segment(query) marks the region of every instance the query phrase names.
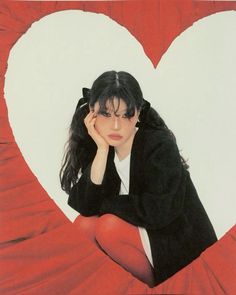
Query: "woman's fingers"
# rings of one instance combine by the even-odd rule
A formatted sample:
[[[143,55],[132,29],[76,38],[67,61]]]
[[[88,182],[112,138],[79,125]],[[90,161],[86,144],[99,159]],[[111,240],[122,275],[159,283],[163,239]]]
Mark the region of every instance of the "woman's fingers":
[[[95,120],[93,120],[97,118],[95,116],[94,118],[94,113],[91,112],[85,117],[84,122],[87,128],[88,129],[91,123],[92,124],[94,125],[95,124]]]
[[[94,130],[94,126],[96,121],[96,117],[94,117],[94,113],[90,112],[92,113],[90,113],[85,117],[84,122],[87,128],[89,133]]]
[[[87,125],[91,120],[94,116],[94,112],[92,111],[91,110],[85,118],[84,121],[85,125]]]
[[[97,133],[95,128],[96,116],[94,112],[93,111],[89,111],[91,112],[85,117],[84,122],[88,131],[89,135],[95,140],[95,136],[97,136]]]
[[[93,111],[89,111],[91,112],[85,117],[84,122],[88,131],[88,133],[93,139],[97,146],[103,148],[108,148],[109,146],[108,144],[98,132],[95,127],[95,123],[97,118],[97,114]]]

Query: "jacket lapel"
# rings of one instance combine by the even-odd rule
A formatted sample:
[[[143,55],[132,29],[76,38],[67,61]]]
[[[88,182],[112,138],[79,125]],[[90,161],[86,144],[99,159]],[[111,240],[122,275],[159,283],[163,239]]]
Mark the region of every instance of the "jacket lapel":
[[[129,192],[134,194],[140,192],[140,185],[142,184],[143,176],[143,170],[142,168],[144,163],[143,162],[143,157],[144,135],[142,127],[140,127],[137,131],[135,135],[131,151],[130,168],[130,187]]]

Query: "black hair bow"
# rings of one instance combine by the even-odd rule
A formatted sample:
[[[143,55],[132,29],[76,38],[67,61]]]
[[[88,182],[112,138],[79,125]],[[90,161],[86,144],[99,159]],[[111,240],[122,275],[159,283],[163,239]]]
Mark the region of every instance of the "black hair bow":
[[[76,107],[76,109],[79,108],[83,107],[85,105],[89,102],[90,93],[90,89],[84,87],[83,89],[82,87],[82,91],[83,97],[79,99],[78,103]]]

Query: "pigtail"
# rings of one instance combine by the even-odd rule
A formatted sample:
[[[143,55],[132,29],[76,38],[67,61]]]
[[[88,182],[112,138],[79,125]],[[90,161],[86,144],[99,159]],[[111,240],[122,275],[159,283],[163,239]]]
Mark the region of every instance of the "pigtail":
[[[177,145],[177,143],[176,138],[174,134],[167,126],[164,121],[155,109],[151,107],[150,103],[145,100],[144,99],[144,104],[140,112],[139,120],[140,120],[137,125],[139,127],[145,127],[162,130],[166,132],[172,139]],[[185,169],[188,169],[189,167],[186,160],[180,155],[181,159],[181,161]]]
[[[73,185],[78,181],[78,175],[80,171],[83,171],[84,167],[87,165],[91,158],[95,153],[95,144],[91,137],[88,134],[87,129],[84,123],[84,119],[89,112],[89,108],[88,103],[83,102],[83,104],[79,103],[83,101],[81,99],[77,106],[74,114],[72,120],[69,131],[69,138],[66,144],[65,151],[62,162],[62,166],[59,175],[60,179],[61,187],[65,192],[69,194]]]

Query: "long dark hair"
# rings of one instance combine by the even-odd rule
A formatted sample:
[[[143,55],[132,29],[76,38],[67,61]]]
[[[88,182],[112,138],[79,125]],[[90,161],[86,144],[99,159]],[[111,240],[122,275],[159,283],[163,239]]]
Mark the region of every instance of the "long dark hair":
[[[97,147],[93,140],[88,133],[84,123],[84,119],[89,112],[89,105],[92,109],[97,101],[100,107],[99,110],[101,112],[106,110],[106,102],[109,101],[113,104],[114,98],[121,99],[126,103],[127,107],[126,115],[131,118],[134,114],[136,108],[139,112],[140,110],[139,121],[136,125],[141,128],[145,127],[157,129],[161,129],[167,132],[173,139],[176,143],[176,139],[173,133],[166,125],[164,121],[156,111],[151,107],[149,102],[145,100],[138,82],[131,74],[123,71],[107,71],[100,75],[94,82],[91,89],[83,88],[83,96],[79,101],[72,119],[69,132],[69,138],[63,160],[62,166],[60,172],[60,180],[62,189],[69,194],[72,186],[78,181],[78,173],[84,169],[87,165],[95,156]],[[181,155],[182,162],[186,169],[189,167]]]

